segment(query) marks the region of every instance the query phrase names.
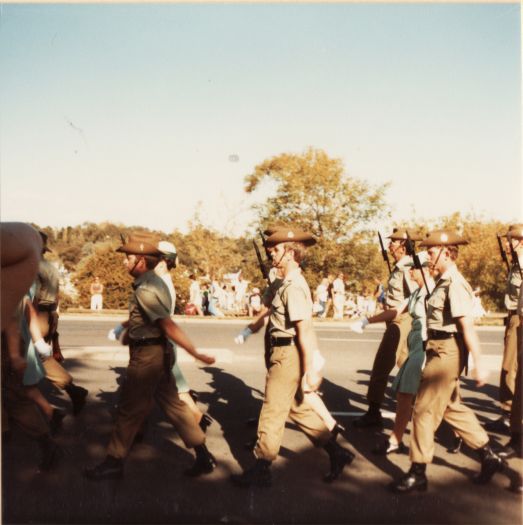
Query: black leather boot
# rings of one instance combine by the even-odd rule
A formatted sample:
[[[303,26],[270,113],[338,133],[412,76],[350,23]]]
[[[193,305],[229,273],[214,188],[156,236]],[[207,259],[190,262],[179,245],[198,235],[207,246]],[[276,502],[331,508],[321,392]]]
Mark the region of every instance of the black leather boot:
[[[513,433],[508,443],[499,450],[498,455],[503,459],[509,459],[515,457],[522,457],[522,438],[521,434]]]
[[[62,427],[62,422],[66,415],[65,411],[55,408],[54,408],[49,424],[50,429],[53,436],[55,436]]]
[[[66,385],[65,390],[71,399],[73,407],[73,415],[77,415],[83,408],[86,402],[86,399],[88,392],[85,388],[69,383],[71,384]]]
[[[501,415],[498,419],[489,421],[485,425],[485,429],[490,432],[502,433],[503,434],[508,434],[510,429],[510,412],[502,411]]]
[[[83,470],[84,477],[90,480],[95,481],[114,479],[119,479],[123,477],[123,460],[110,455],[108,455],[102,463],[92,468],[87,468]]]
[[[332,438],[335,440],[339,434],[344,434],[346,430],[345,427],[338,422],[336,420],[336,423],[332,430],[331,431]]]
[[[422,491],[426,491],[428,486],[428,481],[425,474],[426,468],[426,464],[422,463],[412,463],[411,467],[408,473],[398,480],[390,484],[389,486],[393,492],[400,493],[407,493],[415,490]]]
[[[365,428],[375,426],[379,427],[383,426],[383,422],[380,410],[380,404],[371,402],[369,405],[368,411],[359,418],[354,421],[353,424],[356,428]]]
[[[240,474],[235,474],[231,475],[231,480],[234,485],[245,488],[253,486],[264,487],[270,487],[272,484],[272,477],[270,467],[272,462],[262,459],[257,459],[254,465],[249,469]]]
[[[203,432],[205,433],[208,427],[212,423],[212,419],[209,415],[205,414],[203,414],[201,420],[200,419],[199,425]]]
[[[351,464],[355,457],[355,454],[336,443],[335,439],[332,438],[323,446],[329,456],[330,462],[330,470],[323,478],[323,482],[330,483],[339,478],[345,466]]]
[[[455,436],[451,445],[447,448],[447,452],[449,453],[456,454],[460,452],[463,444],[463,440],[460,436]]]
[[[481,461],[481,472],[473,478],[474,483],[479,484],[484,484],[488,483],[496,472],[502,472],[504,465],[503,459],[493,452],[490,446],[488,444],[478,450]]]
[[[62,455],[62,451],[49,435],[46,435],[37,440],[41,451],[42,457],[39,467],[40,471],[47,472],[51,470],[56,464]]]
[[[203,474],[207,474],[212,472],[216,466],[217,463],[214,457],[208,450],[205,444],[203,444],[195,447],[196,459],[192,467],[184,471],[184,475],[191,477],[197,477]]]

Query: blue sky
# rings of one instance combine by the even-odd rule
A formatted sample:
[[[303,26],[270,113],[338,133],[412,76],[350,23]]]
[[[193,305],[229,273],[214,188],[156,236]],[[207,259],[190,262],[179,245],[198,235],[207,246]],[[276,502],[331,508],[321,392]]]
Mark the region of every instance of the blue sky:
[[[24,220],[55,226],[107,220],[164,229],[184,229],[198,207],[203,221],[227,233],[242,234],[251,218],[248,209],[256,197],[243,194],[243,179],[260,161],[283,152],[302,152],[309,146],[323,148],[330,156],[343,158],[347,173],[376,185],[392,182],[387,198],[396,219],[431,218],[461,210],[508,222],[522,219],[521,148],[521,73],[520,6],[516,4],[296,4],[18,5],[2,4],[0,18],[0,179],[2,220]]]

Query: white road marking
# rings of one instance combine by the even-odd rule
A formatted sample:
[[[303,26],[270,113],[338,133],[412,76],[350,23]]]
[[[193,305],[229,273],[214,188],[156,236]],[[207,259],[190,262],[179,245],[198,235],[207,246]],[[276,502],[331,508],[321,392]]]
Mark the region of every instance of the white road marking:
[[[128,362],[129,358],[129,350],[127,346],[110,345],[106,346],[88,346],[71,348],[65,347],[61,347],[65,358],[76,358],[84,360],[114,361],[117,362]],[[262,359],[258,356],[246,355],[235,355],[232,350],[225,348],[197,348],[201,352],[215,357],[217,363],[231,363],[234,361],[259,361]],[[195,358],[181,348],[178,348],[178,362],[196,362]]]

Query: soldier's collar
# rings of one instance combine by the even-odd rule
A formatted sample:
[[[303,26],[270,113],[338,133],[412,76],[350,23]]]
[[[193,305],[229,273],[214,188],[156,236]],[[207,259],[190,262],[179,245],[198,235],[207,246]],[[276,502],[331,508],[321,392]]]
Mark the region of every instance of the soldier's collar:
[[[301,275],[301,268],[300,267],[296,268],[287,274],[284,280],[287,281],[291,281],[300,275]]]
[[[455,263],[453,263],[451,267],[446,270],[442,275],[441,273],[440,279],[447,279],[453,275],[459,272]]]
[[[412,260],[411,256],[407,255],[405,255],[398,261],[397,261],[395,265],[399,268],[403,268],[405,265],[406,264],[411,262]]]

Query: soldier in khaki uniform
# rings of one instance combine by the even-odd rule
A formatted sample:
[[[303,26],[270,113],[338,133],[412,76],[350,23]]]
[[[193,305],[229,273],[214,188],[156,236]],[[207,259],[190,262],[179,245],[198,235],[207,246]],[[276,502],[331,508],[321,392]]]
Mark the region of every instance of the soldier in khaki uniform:
[[[504,338],[504,350],[500,376],[499,397],[501,412],[500,418],[485,425],[486,430],[508,433],[510,425],[510,414],[515,388],[517,365],[517,333],[520,323],[517,311],[518,300],[522,282],[523,252],[523,224],[511,225],[505,237],[507,244],[511,243],[518,261],[512,261],[507,281],[507,289],[504,302],[507,309],[506,327]]]
[[[383,424],[380,409],[384,398],[388,377],[395,364],[400,367],[408,356],[407,339],[411,326],[412,320],[408,311],[402,312],[410,295],[418,286],[410,279],[409,272],[412,259],[407,253],[407,230],[395,228],[390,236],[389,251],[395,262],[387,284],[386,299],[383,312],[375,316],[354,322],[349,325],[353,331],[360,332],[369,324],[374,323],[386,322],[386,329],[374,360],[367,395],[369,406],[368,411],[360,418],[354,421],[354,425],[360,428]],[[409,230],[409,236],[413,242],[422,239]]]
[[[523,418],[522,395],[523,381],[522,376],[523,344],[523,287],[520,287],[517,309],[517,314],[519,318],[519,325],[517,331],[517,352],[516,373],[514,389],[509,422],[510,438],[509,442],[500,450],[499,454],[502,458],[507,459],[518,457],[523,457],[523,447],[522,436]],[[520,470],[517,477],[512,480],[510,488],[514,492],[519,493],[523,493],[523,477]],[[519,241],[523,240],[523,236],[521,232],[511,234]]]
[[[446,230],[437,230],[430,233],[420,246],[427,246],[430,266],[436,277],[436,285],[428,301],[427,317],[428,339],[426,345],[426,362],[413,412],[413,431],[410,450],[412,465],[409,472],[391,485],[392,490],[399,493],[427,489],[426,464],[432,462],[434,451],[434,435],[442,420],[446,421],[471,449],[478,450],[481,460],[481,471],[474,479],[475,483],[483,484],[488,483],[494,474],[502,469],[503,461],[490,449],[488,436],[472,411],[461,402],[459,390],[459,377],[466,363],[467,352],[471,354],[475,365],[474,372],[478,387],[485,383],[487,372],[482,365],[479,340],[474,329],[472,312],[473,306],[473,293],[471,287],[459,272],[455,263],[458,253],[458,246],[468,242],[454,232]]]
[[[303,399],[303,391],[316,391],[321,381],[321,375],[313,368],[313,353],[318,347],[312,324],[312,300],[309,288],[299,266],[305,252],[305,247],[313,245],[316,241],[310,234],[289,228],[276,231],[267,239],[273,266],[279,270],[283,279],[281,286],[276,289],[271,305],[268,338],[270,347],[264,400],[259,420],[256,446],[254,452],[257,459],[253,467],[241,474],[231,476],[235,485],[246,487],[254,485],[267,486],[271,484],[270,465],[277,457],[283,436],[286,421],[289,416],[316,446],[323,446],[329,455],[331,468],[323,480],[330,482],[339,477],[344,467],[353,460],[354,454],[338,445],[322,420]]]
[[[179,397],[171,370],[174,360],[173,348],[167,341],[167,337],[207,364],[214,364],[214,358],[198,353],[184,332],[170,318],[171,298],[167,287],[161,278],[155,274],[154,269],[160,259],[161,254],[156,245],[156,238],[147,243],[142,234],[139,241],[131,240],[117,250],[126,254],[125,263],[129,272],[135,279],[129,305],[129,319],[125,324],[128,329],[130,359],[124,384],[121,391],[117,415],[105,460],[93,468],[83,470],[86,478],[95,480],[121,478],[123,474],[123,461],[130,449],[136,434],[150,410],[153,399],[158,403],[188,448],[195,448],[196,462],[184,474],[195,477],[212,471],[217,463],[205,446],[205,434],[195,421],[190,409]]]
[[[64,359],[59,349],[57,326],[58,326],[59,276],[57,269],[48,261],[44,258],[44,254],[50,251],[47,245],[47,236],[43,231],[39,231],[43,242],[42,257],[40,262],[36,281],[37,285],[34,301],[34,306],[37,312],[38,322],[42,336],[46,342],[53,346],[53,356],[42,358],[42,363],[48,380],[52,382],[57,388],[65,391],[69,396],[72,403],[73,415],[78,415],[85,405],[88,391],[84,388],[73,383],[73,378],[60,363]]]

